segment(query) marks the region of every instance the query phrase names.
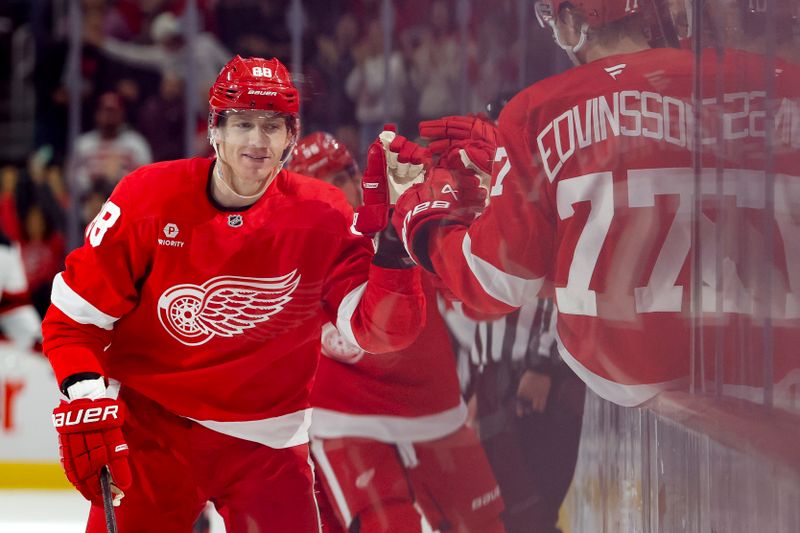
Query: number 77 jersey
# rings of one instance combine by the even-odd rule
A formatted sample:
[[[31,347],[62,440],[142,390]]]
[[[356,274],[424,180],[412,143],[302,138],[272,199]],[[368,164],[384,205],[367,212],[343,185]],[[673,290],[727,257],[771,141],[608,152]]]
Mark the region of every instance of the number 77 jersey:
[[[536,84],[517,95],[500,114],[500,143],[495,158],[489,208],[467,229],[456,225],[436,230],[429,249],[435,270],[459,299],[474,308],[491,313],[509,312],[541,294],[555,296],[559,312],[558,329],[560,353],[578,375],[602,397],[622,405],[637,405],[664,389],[686,387],[694,352],[696,369],[703,365],[705,379],[714,383],[716,370],[723,369],[720,382],[729,387],[752,388],[763,385],[764,376],[755,360],[745,369],[732,363],[761,352],[762,326],[768,316],[774,328],[776,383],[800,366],[784,347],[797,342],[800,248],[797,244],[800,180],[795,152],[783,151],[774,175],[764,172],[765,102],[763,64],[748,56],[749,72],[738,54],[730,50],[728,64],[718,71],[709,58],[699,127],[701,148],[699,180],[693,166],[696,120],[692,102],[692,55],[681,50],[657,49],[601,59]],[[714,366],[715,354],[722,353],[724,364]],[[774,184],[774,197],[767,192],[769,183]]]

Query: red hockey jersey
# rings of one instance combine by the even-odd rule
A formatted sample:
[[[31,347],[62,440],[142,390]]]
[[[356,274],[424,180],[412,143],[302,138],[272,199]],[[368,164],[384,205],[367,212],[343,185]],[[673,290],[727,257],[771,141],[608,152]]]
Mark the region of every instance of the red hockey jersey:
[[[764,97],[745,76],[725,76],[717,83],[714,61],[706,60],[701,138],[704,149],[699,189],[702,196],[701,253],[696,262],[701,270],[702,312],[707,314],[705,335],[692,329],[692,213],[695,187],[694,168],[693,56],[683,50],[659,49],[601,59],[533,85],[512,99],[499,118],[501,141],[495,158],[489,208],[470,228],[452,227],[438,230],[431,242],[430,255],[437,272],[460,300],[480,310],[507,312],[543,293],[553,292],[558,306],[558,337],[561,355],[574,371],[602,397],[623,405],[636,405],[664,388],[682,385],[689,375],[691,351],[715,354],[715,326],[726,327],[730,321],[770,316],[777,329],[775,341],[787,345],[781,334],[796,330],[797,309],[790,306],[794,265],[783,249],[788,234],[782,228],[773,241],[765,237],[763,226],[747,223],[743,235],[730,235],[731,220],[757,220],[765,214],[764,129]],[[759,300],[758,273],[764,269],[753,265],[750,255],[766,258],[765,242],[774,242],[775,269],[774,309],[765,309]],[[796,207],[798,178],[795,172],[775,176],[776,197],[784,213]],[[716,225],[723,213],[726,238],[747,240],[740,248],[728,245],[718,266],[714,249]],[[722,349],[731,358],[739,340],[725,330]],[[728,58],[725,74],[736,72],[737,60]],[[784,215],[784,223],[798,225]]]
[[[191,159],[147,165],[124,178],[86,232],[86,243],[67,257],[66,270],[55,278],[51,306],[44,323],[45,350],[60,381],[77,372],[100,372],[156,401],[169,410],[224,433],[280,447],[306,442],[310,413],[308,397],[320,350],[321,322],[332,320],[348,339],[370,353],[400,349],[412,342],[423,322],[424,304],[417,269],[393,270],[372,266],[373,242],[350,231],[352,211],[339,190],[320,181],[282,170],[255,204],[241,211],[227,210],[210,200],[211,159]]]
[[[448,435],[462,426],[466,418],[466,407],[461,398],[454,351],[449,333],[437,305],[437,294],[429,276],[423,276],[423,286],[428,304],[426,325],[415,342],[404,350],[372,357],[343,358],[336,355],[321,358],[312,396],[313,413],[312,435],[322,438],[349,437],[369,438],[389,442],[408,442],[432,440]],[[323,355],[327,351],[323,343]]]

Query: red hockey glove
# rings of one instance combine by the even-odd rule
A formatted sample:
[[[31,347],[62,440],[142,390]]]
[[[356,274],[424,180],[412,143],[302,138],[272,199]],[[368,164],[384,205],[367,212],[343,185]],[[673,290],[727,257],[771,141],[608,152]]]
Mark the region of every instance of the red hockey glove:
[[[433,227],[456,224],[469,225],[478,213],[485,206],[487,191],[481,187],[476,177],[452,172],[444,168],[437,167],[432,170],[429,177],[422,184],[415,184],[398,199],[392,219],[392,223],[401,238],[410,257],[418,264],[434,273],[433,266],[428,255],[428,240],[430,231]]]
[[[380,139],[386,151],[388,175],[390,187],[390,201],[394,205],[398,197],[413,184],[422,182],[426,171],[431,165],[431,151],[391,131],[384,131],[381,135]]]
[[[124,407],[121,402],[107,397],[95,400],[85,399],[77,399],[70,402],[63,401],[53,412],[54,425],[59,434],[61,461],[68,479],[81,493],[87,499],[96,505],[103,506],[100,479],[100,473],[103,466],[108,465],[112,476],[112,492],[114,496],[114,505],[118,505],[124,495],[122,491],[130,486],[132,481],[130,469],[127,458],[129,452],[121,431],[124,418]]]
[[[426,167],[430,165],[430,153],[424,148],[396,134],[394,126],[386,124],[378,139],[370,145],[367,154],[366,168],[362,179],[363,205],[357,208],[354,226],[356,230],[365,235],[373,235],[382,231],[388,224],[388,216],[389,208],[404,191],[414,183],[422,181]]]
[[[448,150],[441,155],[439,165],[464,176],[474,176],[479,180],[480,186],[488,191],[491,184],[491,178],[495,147],[486,142],[473,140],[453,143]]]
[[[370,146],[367,153],[367,159],[362,181],[363,204],[357,208],[353,227],[359,232],[365,235],[373,235],[383,230],[388,225],[389,197],[389,188],[387,174],[386,158],[383,146],[380,141],[376,140]]]
[[[420,136],[432,140],[428,146],[432,153],[437,154],[443,153],[455,142],[467,140],[479,140],[485,142],[492,147],[493,152],[498,143],[498,134],[495,125],[489,121],[477,116],[469,115],[467,116],[449,116],[434,120],[423,121],[419,123],[419,130]]]

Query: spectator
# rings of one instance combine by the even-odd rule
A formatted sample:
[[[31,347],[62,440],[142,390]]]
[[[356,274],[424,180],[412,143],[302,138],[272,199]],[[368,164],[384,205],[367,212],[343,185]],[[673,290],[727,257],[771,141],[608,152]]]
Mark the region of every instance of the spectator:
[[[86,227],[100,212],[104,203],[107,201],[114,189],[113,185],[103,181],[99,181],[92,184],[91,189],[82,197],[80,202],[81,210],[81,227]]]
[[[17,213],[17,187],[19,180],[19,171],[14,165],[6,165],[0,169],[0,231],[12,240],[19,240],[20,228],[19,219]]]
[[[163,73],[159,93],[147,99],[140,111],[138,123],[139,129],[151,143],[154,161],[159,161],[182,158],[185,154],[184,143],[184,125],[185,109],[183,103],[183,81],[175,73]]]
[[[177,15],[184,11],[186,7],[186,0],[114,0],[106,11],[104,22],[105,34],[121,40],[140,40],[141,35],[145,32],[153,18],[161,12],[168,10]],[[196,0],[195,4],[206,28],[211,28],[215,26],[209,3],[218,3],[217,0]]]
[[[28,158],[27,175],[21,174],[13,193],[15,197],[18,210],[14,211],[14,217],[18,213],[22,215],[14,224],[22,223],[15,232],[20,246],[21,258],[28,283],[30,298],[39,315],[43,316],[49,304],[51,282],[54,275],[62,269],[65,250],[64,236],[61,231],[65,223],[65,210],[67,199],[59,165],[47,165],[53,154],[51,146],[43,146]]]
[[[160,13],[153,21],[150,30],[150,35],[154,45],[144,45],[120,41],[95,32],[87,38],[112,58],[133,65],[159,71],[162,75],[174,73],[186,80],[190,49],[183,36],[178,19],[170,12]],[[191,49],[193,53],[193,63],[196,70],[199,94],[204,95],[215,79],[219,71],[231,55],[212,34],[205,32],[198,33]],[[198,112],[205,111],[204,99],[201,95],[198,99]]]
[[[429,25],[431,21],[430,16],[432,6],[429,0],[404,0],[406,1],[396,3],[396,25],[397,31],[401,34],[411,30],[421,29]],[[451,10],[455,7],[455,2],[449,0],[445,0],[446,5],[446,9]]]
[[[109,91],[115,91],[120,79],[128,76],[129,72],[106,54],[89,36],[103,35],[103,23],[106,10],[103,2],[90,1],[85,4],[83,18],[84,43],[81,51],[80,66],[81,83],[80,87],[81,109],[81,131],[89,130],[94,122],[94,114],[102,95]],[[67,69],[68,63],[64,60],[61,81],[61,85],[54,93],[55,104],[68,107],[70,99],[74,97],[68,84],[70,74]]]
[[[218,2],[216,10],[216,19],[220,29],[219,36],[224,46],[246,55],[273,55],[281,59],[288,59],[291,54],[291,40],[290,27],[287,21],[289,10],[289,0],[238,0],[234,1]],[[325,13],[330,13],[325,5]]]
[[[489,20],[485,21],[477,28],[477,42],[474,59],[470,67],[471,90],[473,97],[473,107],[480,106],[496,98],[499,94],[511,92],[516,93],[518,89],[517,83],[518,59],[508,51],[514,47],[514,33],[506,30],[512,21],[503,17],[499,14],[491,14]]]
[[[38,205],[43,211],[45,217],[54,228],[63,228],[65,224],[65,211],[68,207],[69,199],[64,183],[60,165],[49,163],[53,153],[51,146],[44,146],[32,154],[28,159],[27,176],[22,180],[17,192],[17,203],[21,212],[26,213],[31,206]]]
[[[385,64],[383,52],[383,29],[379,20],[376,19],[369,23],[366,36],[354,52],[357,64],[347,77],[345,88],[347,93],[356,103],[356,115],[360,128],[360,160],[365,159],[366,149],[379,132],[384,122],[395,122],[401,119],[405,110],[402,95],[405,89],[406,81],[405,68],[400,52],[392,51],[389,61],[389,75],[392,94],[387,94],[385,83]]]
[[[53,209],[57,207],[60,209],[60,216],[54,218],[58,227],[63,227],[64,223],[64,210],[68,208],[69,202],[69,196],[64,179],[62,167],[56,164],[51,164],[45,170],[44,180],[47,186],[46,190],[51,196],[54,202]]]
[[[353,100],[348,96],[342,83],[355,66],[354,58],[351,52],[358,36],[358,28],[355,18],[349,14],[345,14],[337,21],[334,35],[320,34],[317,38],[317,55],[308,67],[308,78],[313,81],[311,89],[316,93],[324,94],[323,98],[317,97],[309,100],[305,108],[306,117],[310,124],[310,129],[332,130],[340,125],[355,124],[355,108]]]
[[[74,191],[80,195],[85,194],[91,187],[93,182],[102,181],[114,185],[125,175],[141,166],[152,162],[151,150],[147,142],[138,132],[126,127],[124,112],[121,100],[116,93],[106,93],[101,96],[95,116],[95,129],[78,137],[72,157],[71,166]]]
[[[417,118],[425,120],[458,113],[458,98],[454,96],[460,93],[460,79],[461,51],[458,37],[452,30],[451,18],[447,2],[443,0],[436,0],[430,6],[430,28],[422,34],[421,40],[414,50],[412,56],[411,79],[414,89],[414,93],[419,95],[417,106]]]
[[[63,269],[65,250],[65,244],[63,234],[54,227],[54,221],[49,219],[40,205],[36,204],[28,208],[24,219],[22,240],[20,244],[22,259],[28,281],[31,300],[39,315],[43,317],[49,304],[52,281],[55,275]]]
[[[25,175],[15,166],[9,165],[0,169],[0,230],[4,233],[13,241],[18,242],[23,238],[24,229],[21,225],[21,214],[25,214],[32,205],[39,205],[54,227],[62,227],[64,222],[64,206],[66,202],[63,185],[60,178],[60,170],[58,166],[43,167],[41,161],[35,161],[39,158],[35,155],[29,159],[29,174]]]

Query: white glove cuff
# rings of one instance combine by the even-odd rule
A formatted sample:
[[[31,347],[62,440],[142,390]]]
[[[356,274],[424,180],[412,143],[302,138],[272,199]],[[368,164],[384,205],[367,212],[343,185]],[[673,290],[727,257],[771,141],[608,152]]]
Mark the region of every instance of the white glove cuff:
[[[67,389],[67,393],[70,401],[78,399],[89,399],[94,400],[106,397],[106,389],[103,377],[101,377],[96,379],[88,379],[79,381],[71,385]]]

